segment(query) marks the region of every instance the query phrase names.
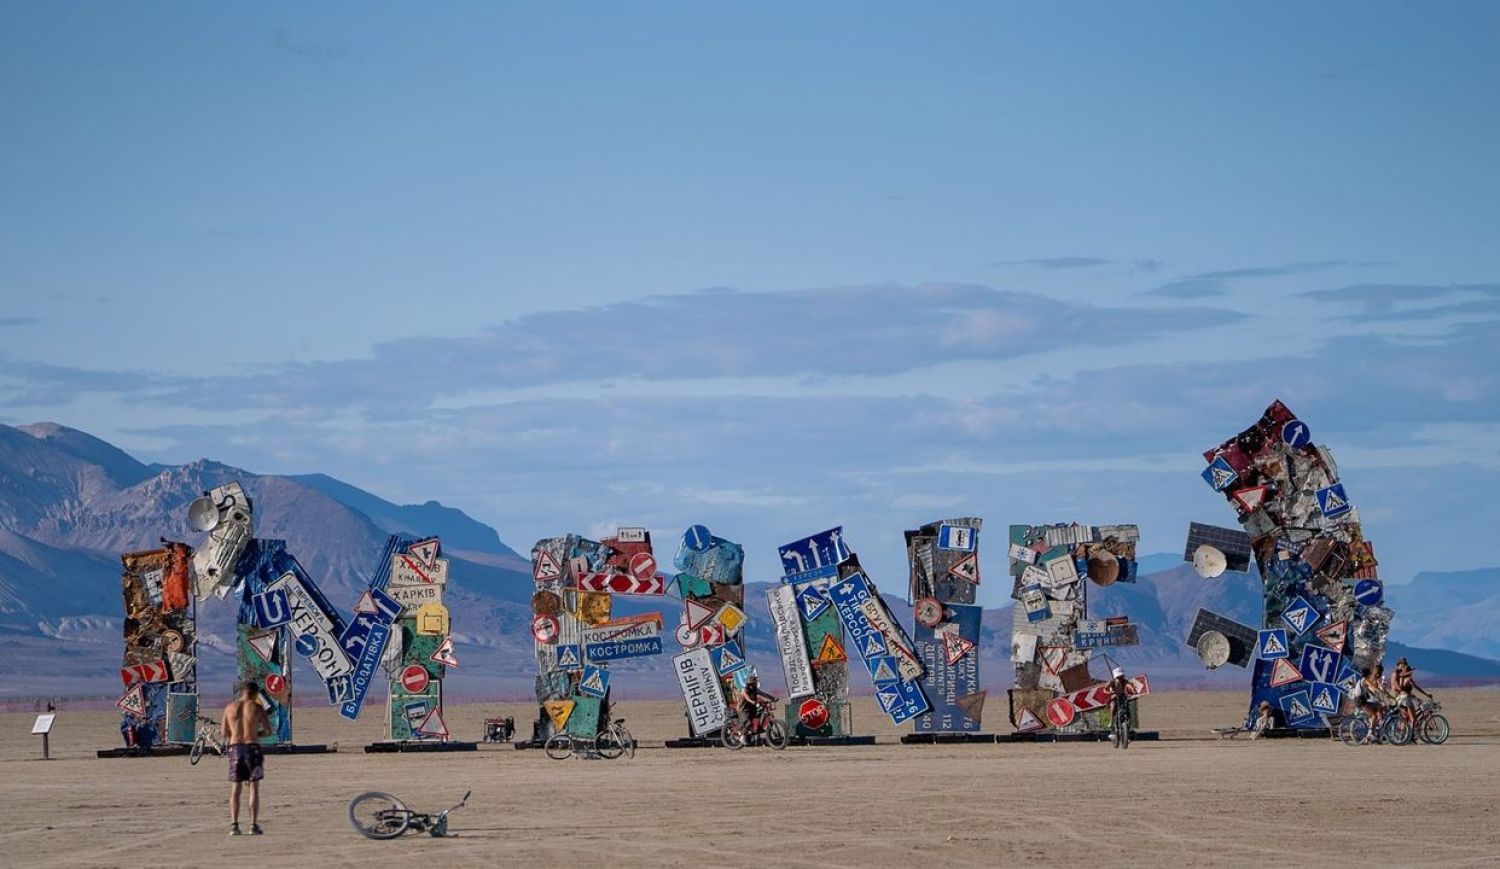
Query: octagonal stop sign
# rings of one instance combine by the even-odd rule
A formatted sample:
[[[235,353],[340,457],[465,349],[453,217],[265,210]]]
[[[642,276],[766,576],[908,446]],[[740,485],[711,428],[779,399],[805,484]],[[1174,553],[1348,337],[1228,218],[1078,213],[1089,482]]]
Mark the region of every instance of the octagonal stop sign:
[[[808,698],[800,704],[798,712],[800,722],[810,729],[818,729],[827,725],[829,720],[829,710],[824,702],[816,698]]]

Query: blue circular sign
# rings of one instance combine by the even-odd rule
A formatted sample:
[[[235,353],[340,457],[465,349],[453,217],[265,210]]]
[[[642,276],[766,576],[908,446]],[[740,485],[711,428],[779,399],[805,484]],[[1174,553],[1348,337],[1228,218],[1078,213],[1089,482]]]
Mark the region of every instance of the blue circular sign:
[[[700,552],[708,550],[712,544],[712,537],[708,528],[702,525],[693,525],[684,533],[684,543],[691,550]]]
[[[1379,606],[1383,600],[1383,585],[1377,580],[1365,579],[1357,582],[1355,586],[1355,596],[1357,603],[1363,606]]]
[[[1307,425],[1300,420],[1294,419],[1284,424],[1281,434],[1282,439],[1285,443],[1294,448],[1301,448],[1307,446],[1310,442],[1310,431]]]
[[[319,650],[320,643],[317,637],[312,634],[301,634],[297,639],[295,643],[295,647],[298,653],[305,657],[310,657]]]

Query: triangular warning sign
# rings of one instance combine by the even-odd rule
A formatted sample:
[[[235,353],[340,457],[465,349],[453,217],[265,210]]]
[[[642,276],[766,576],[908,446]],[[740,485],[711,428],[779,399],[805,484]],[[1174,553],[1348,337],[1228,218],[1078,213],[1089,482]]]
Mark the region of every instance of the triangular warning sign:
[[[950,632],[942,634],[943,649],[946,663],[950,666],[955,665],[967,655],[975,647],[975,643],[962,637],[955,632]]]
[[[696,630],[716,614],[716,609],[695,599],[690,598],[685,601],[685,617],[689,629]]]
[[[885,657],[878,658],[875,665],[871,670],[872,681],[878,684],[884,682],[897,681],[898,677],[890,665],[889,659]]]
[[[371,591],[367,589],[362,594],[357,600],[353,607],[353,612],[357,614],[374,614],[380,611],[374,600]]]
[[[1336,651],[1342,651],[1347,637],[1347,621],[1339,621],[1318,630],[1315,635],[1328,647]]]
[[[248,635],[246,641],[253,651],[267,664],[275,664],[276,634],[275,630],[262,633]]]
[[[1016,723],[1015,727],[1018,732],[1029,732],[1041,729],[1045,726],[1041,720],[1033,713],[1031,709],[1023,707]]]
[[[1062,669],[1071,647],[1061,646],[1043,646],[1039,649],[1045,669],[1053,675],[1058,675]]]
[[[1246,513],[1256,510],[1265,500],[1268,492],[1267,486],[1255,486],[1249,488],[1238,490],[1232,493],[1233,498]]]
[[[956,698],[955,703],[967,718],[977,722],[982,720],[982,714],[987,692],[982,690]]]
[[[871,658],[886,654],[887,650],[883,639],[879,634],[871,633],[865,638],[862,655],[866,658]]]
[[[569,644],[558,647],[557,667],[564,669],[576,669],[580,668],[582,663],[579,659],[577,646]]]
[[[1261,653],[1265,657],[1283,657],[1287,655],[1287,650],[1281,639],[1281,634],[1273,631],[1269,631],[1264,634]]]
[[[561,569],[555,557],[548,550],[541,550],[534,571],[534,580],[539,581],[546,581],[561,577]]]
[[[979,569],[976,552],[968,555],[950,567],[949,573],[971,583],[979,584]]]
[[[557,731],[565,727],[568,719],[575,706],[575,701],[571,699],[565,700],[552,700],[544,703],[543,708]]]
[[[605,686],[601,674],[602,671],[596,669],[587,673],[580,683],[580,691],[591,692],[601,696],[605,693]]]
[[[453,641],[450,636],[445,636],[443,640],[437,649],[431,656],[431,660],[445,665],[449,667],[458,668],[459,662],[454,651]]]
[[[440,709],[434,708],[414,731],[425,736],[430,736],[447,739],[449,735],[449,731],[442,717]]]
[[[825,636],[815,661],[817,663],[834,663],[847,661],[847,656],[844,649],[833,636],[830,634]]]
[[[146,701],[143,684],[138,684],[129,690],[117,701],[116,706],[125,712],[136,715],[144,715],[146,711]]]
[[[418,560],[426,570],[435,570],[439,547],[439,538],[430,538],[409,545],[407,552]]]
[[[1270,687],[1280,687],[1301,680],[1303,676],[1296,666],[1292,664],[1288,658],[1277,658],[1273,664],[1269,683]]]

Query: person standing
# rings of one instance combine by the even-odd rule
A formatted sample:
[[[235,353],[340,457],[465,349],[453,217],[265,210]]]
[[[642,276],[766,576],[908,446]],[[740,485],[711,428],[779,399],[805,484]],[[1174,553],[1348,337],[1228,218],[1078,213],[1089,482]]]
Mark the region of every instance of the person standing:
[[[267,716],[259,701],[259,687],[254,681],[246,680],[240,687],[238,697],[224,708],[222,728],[227,750],[231,786],[229,803],[231,836],[241,835],[239,820],[242,785],[248,781],[250,790],[251,835],[259,835],[263,833],[258,821],[260,799],[259,786],[263,776],[263,754],[258,740],[273,733]]]

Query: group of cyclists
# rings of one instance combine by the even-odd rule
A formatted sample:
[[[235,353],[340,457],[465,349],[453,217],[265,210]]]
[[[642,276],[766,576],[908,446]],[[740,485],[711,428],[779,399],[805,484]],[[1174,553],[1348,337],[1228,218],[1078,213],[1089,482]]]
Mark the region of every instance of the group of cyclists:
[[[1414,669],[1403,656],[1398,661],[1387,686],[1384,676],[1383,666],[1380,662],[1366,669],[1360,682],[1356,684],[1353,698],[1373,721],[1378,721],[1393,710],[1399,712],[1411,727],[1416,727],[1416,702],[1415,694],[1420,693],[1429,699],[1434,699],[1432,694],[1421,687],[1415,680]]]

